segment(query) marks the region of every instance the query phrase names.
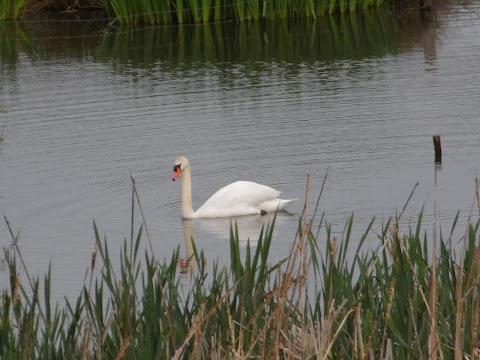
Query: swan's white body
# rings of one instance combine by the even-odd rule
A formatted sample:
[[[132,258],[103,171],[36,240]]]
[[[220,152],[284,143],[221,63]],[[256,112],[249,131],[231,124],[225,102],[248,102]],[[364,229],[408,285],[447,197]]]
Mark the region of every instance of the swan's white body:
[[[238,181],[230,184],[220,189],[207,200],[197,211],[193,211],[192,207],[191,192],[191,176],[189,162],[185,157],[178,157],[175,162],[173,180],[175,180],[182,174],[183,179],[182,186],[182,217],[187,219],[200,218],[212,218],[259,214],[285,209],[286,206],[295,199],[284,200],[279,198],[280,192],[270,187],[253,182],[247,181]]]

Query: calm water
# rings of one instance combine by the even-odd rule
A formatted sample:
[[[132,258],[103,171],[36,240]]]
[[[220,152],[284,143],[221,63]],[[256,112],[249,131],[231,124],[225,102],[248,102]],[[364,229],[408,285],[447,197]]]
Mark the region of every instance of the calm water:
[[[256,181],[280,189],[286,198],[300,198],[278,222],[271,256],[276,259],[284,257],[293,241],[304,200],[307,173],[312,177],[308,207],[313,208],[324,177],[329,172],[319,207],[339,237],[349,214],[355,212],[354,242],[373,216],[378,217],[373,229],[380,233],[382,221],[400,212],[417,181],[419,185],[403,216],[404,230],[424,206],[426,230],[432,227],[434,201],[442,229],[447,232],[458,209],[464,224],[474,198],[476,169],[480,169],[480,56],[480,11],[478,7],[460,8],[436,22],[422,23],[415,13],[395,22],[387,12],[358,18],[348,17],[295,25],[283,23],[201,26],[178,28],[156,28],[110,33],[102,23],[36,22],[0,25],[0,131],[4,139],[0,146],[0,206],[16,231],[20,229],[20,246],[31,273],[43,275],[52,261],[55,297],[79,293],[94,245],[92,223],[95,219],[113,254],[118,254],[121,242],[130,236],[131,173],[134,177],[156,256],[169,258],[175,247],[185,254],[184,230],[191,231],[210,261],[228,256],[228,220],[198,220],[184,228],[181,218],[180,201],[181,184],[171,181],[173,161],[177,155],[188,155],[192,167],[194,208],[198,208],[217,188],[239,179]],[[247,217],[239,220],[242,238],[255,237],[267,218]],[[443,166],[435,172],[432,139],[433,134],[442,134]],[[0,228],[2,247],[10,244],[7,228],[2,220]],[[374,234],[369,234],[368,247],[378,244]],[[138,207],[135,214],[137,226],[141,221]],[[0,273],[3,283],[7,274]]]

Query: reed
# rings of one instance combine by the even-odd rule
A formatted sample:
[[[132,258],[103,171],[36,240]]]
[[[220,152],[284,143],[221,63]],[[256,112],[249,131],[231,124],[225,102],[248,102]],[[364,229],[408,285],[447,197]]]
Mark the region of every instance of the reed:
[[[206,23],[214,21],[236,20],[241,21],[247,20],[274,19],[293,19],[297,18],[323,16],[327,14],[355,12],[369,8],[383,6],[383,0],[365,0],[361,1],[353,0],[268,0],[175,0],[171,2],[164,0],[159,1],[151,0],[99,0],[106,11],[110,19],[124,25],[157,24],[170,24],[174,21],[179,24],[188,23]]]
[[[322,16],[335,14],[356,13],[360,14],[370,8],[383,8],[387,5],[399,12],[414,9],[418,10],[421,5],[418,0],[393,1],[373,0],[171,0],[47,0],[43,1],[3,0],[0,4],[0,20],[16,20],[24,13],[37,14],[43,12],[69,12],[73,10],[82,14],[90,14],[95,13],[103,18],[105,12],[111,23],[116,23],[127,26],[148,25],[162,25],[190,23],[203,23],[233,20],[293,19]],[[435,3],[435,8],[444,9],[449,2],[441,1]]]
[[[232,223],[230,233],[230,260],[228,266],[220,266],[216,260],[208,268],[204,253],[191,242],[192,254],[186,263],[192,268],[189,287],[185,288],[178,270],[179,250],[174,251],[169,259],[159,263],[148,246],[142,251],[143,226],[120,249],[120,265],[114,266],[106,238],[102,239],[94,222],[94,249],[88,261],[90,276],[74,302],[66,300],[64,306],[51,304],[51,274],[49,268],[42,281],[33,277],[26,285],[19,278],[17,260],[22,258],[18,245],[4,251],[10,277],[10,287],[3,289],[0,308],[0,358],[100,358],[105,359],[138,358],[206,359],[213,358],[278,358],[413,359],[437,357],[450,359],[463,353],[475,359],[478,350],[480,303],[478,284],[480,269],[479,221],[471,222],[466,229],[461,251],[454,252],[452,235],[457,224],[458,214],[445,240],[439,233],[437,253],[432,251],[432,239],[427,238],[420,213],[415,224],[402,235],[397,221],[391,220],[379,225],[372,218],[359,238],[353,238],[354,215],[348,218],[340,237],[334,237],[332,227],[320,220],[321,232],[317,233],[315,216],[306,222],[306,211],[299,221],[297,235],[285,259],[271,263],[270,257],[275,219],[262,230],[255,245],[240,249],[239,228]],[[378,239],[377,249],[364,249],[365,240]],[[101,272],[99,277],[92,276],[96,267]]]
[[[0,2],[0,20],[15,20],[19,18],[21,12],[24,7],[25,3],[25,0],[4,0]]]

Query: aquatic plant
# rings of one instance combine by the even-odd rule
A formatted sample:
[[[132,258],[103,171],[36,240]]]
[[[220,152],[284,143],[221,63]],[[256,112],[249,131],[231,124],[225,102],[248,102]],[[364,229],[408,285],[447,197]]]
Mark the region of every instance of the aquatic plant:
[[[193,23],[203,23],[233,20],[285,19],[314,18],[338,13],[343,14],[363,13],[368,9],[384,6],[385,0],[174,0],[170,1],[164,0],[54,0],[35,1],[14,0],[3,0],[0,4],[0,20],[16,20],[24,13],[38,14],[44,12],[69,13],[77,15],[82,14],[89,14],[95,17],[106,15],[110,21],[124,25],[163,25]],[[429,13],[433,8],[432,0],[407,0],[401,2],[387,1],[390,7],[403,12],[408,10],[415,9]],[[435,4],[435,8],[443,8],[448,2],[442,1]]]
[[[0,20],[14,20],[18,18],[22,9],[25,4],[25,0],[2,0],[0,3]]]
[[[383,5],[383,0],[275,0],[271,1],[263,0],[176,0],[171,2],[150,0],[100,0],[111,19],[127,25],[144,24],[162,24],[205,23],[215,21],[234,20],[283,19],[290,19],[302,17],[315,17],[336,13],[352,13],[369,8]]]
[[[480,267],[479,221],[467,225],[461,251],[457,254],[452,248],[452,236],[458,220],[458,214],[446,239],[434,228],[433,237],[427,238],[420,213],[415,226],[402,235],[397,221],[389,220],[382,225],[378,234],[373,231],[375,220],[366,225],[363,235],[358,239],[352,239],[353,214],[347,221],[340,238],[333,237],[332,227],[320,220],[321,228],[315,224],[315,214],[309,222],[304,215],[299,219],[298,232],[291,251],[285,259],[271,264],[269,256],[275,220],[260,232],[256,247],[248,245],[242,255],[237,225],[232,224],[230,235],[230,265],[221,267],[216,261],[208,270],[203,252],[192,243],[192,256],[186,263],[195,270],[190,272],[190,285],[186,290],[181,284],[178,270],[179,250],[174,251],[169,260],[159,262],[150,248],[142,254],[140,245],[147,228],[142,227],[122,245],[119,268],[113,266],[107,239],[102,240],[94,222],[95,245],[89,267],[90,275],[74,303],[66,300],[64,306],[51,304],[51,274],[49,268],[43,280],[29,276],[18,246],[18,240],[5,217],[14,245],[5,253],[10,274],[10,288],[3,290],[0,308],[0,358],[101,358],[108,359],[131,358],[196,358],[200,359],[239,358],[375,358],[380,359],[459,358],[477,356],[480,318],[480,295],[478,286]],[[366,239],[374,235],[379,240],[376,250],[362,250]],[[18,274],[18,260],[28,276],[25,284]],[[99,266],[101,275],[97,279],[93,274]],[[350,249],[353,242],[358,244],[356,249]]]

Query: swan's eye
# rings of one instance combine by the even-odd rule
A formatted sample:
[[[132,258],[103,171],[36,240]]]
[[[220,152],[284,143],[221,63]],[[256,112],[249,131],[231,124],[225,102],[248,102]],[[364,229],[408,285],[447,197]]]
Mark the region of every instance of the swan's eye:
[[[173,171],[176,172],[178,168],[179,169],[181,170],[181,165],[174,165]]]

